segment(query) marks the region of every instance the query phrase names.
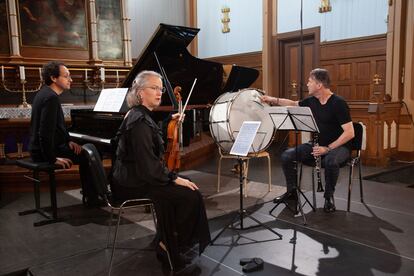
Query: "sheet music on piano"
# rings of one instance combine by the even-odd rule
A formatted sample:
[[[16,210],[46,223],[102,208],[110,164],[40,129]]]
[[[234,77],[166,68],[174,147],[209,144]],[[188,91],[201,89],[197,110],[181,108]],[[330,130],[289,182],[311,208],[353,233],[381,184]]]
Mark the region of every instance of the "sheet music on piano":
[[[113,88],[109,89],[103,89],[100,93],[100,95],[96,103],[93,111],[96,112],[120,112],[123,105],[128,88]]]

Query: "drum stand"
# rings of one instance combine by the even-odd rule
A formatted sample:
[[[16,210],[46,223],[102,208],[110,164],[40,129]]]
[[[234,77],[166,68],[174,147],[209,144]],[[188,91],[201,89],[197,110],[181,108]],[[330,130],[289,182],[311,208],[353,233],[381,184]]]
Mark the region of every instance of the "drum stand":
[[[240,201],[240,208],[237,215],[235,215],[231,222],[224,227],[213,239],[211,242],[211,245],[214,245],[214,243],[217,239],[225,230],[229,229],[237,231],[253,229],[252,228],[260,227],[260,226],[265,228],[279,237],[279,239],[282,239],[282,235],[278,233],[268,226],[255,218],[243,207],[243,197],[244,199],[243,190],[243,185],[245,177],[244,172],[244,162],[247,162],[240,157],[239,156],[238,163],[240,168],[239,173],[239,177],[240,193],[239,197]],[[247,217],[256,222],[258,224],[246,227],[245,226],[243,220]],[[238,219],[239,221],[239,226],[234,225]]]

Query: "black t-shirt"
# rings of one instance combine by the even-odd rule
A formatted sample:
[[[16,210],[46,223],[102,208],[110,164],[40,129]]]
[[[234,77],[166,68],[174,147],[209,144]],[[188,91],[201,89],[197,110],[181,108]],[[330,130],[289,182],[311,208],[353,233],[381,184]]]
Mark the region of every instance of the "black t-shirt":
[[[350,115],[349,108],[345,100],[341,97],[334,94],[328,99],[326,104],[322,105],[317,98],[313,97],[315,96],[308,97],[299,102],[299,106],[305,106],[310,107],[317,124],[320,132],[319,137],[319,145],[323,146],[327,146],[331,143],[335,141],[343,132],[341,125],[352,121]],[[349,146],[349,141],[346,145]]]

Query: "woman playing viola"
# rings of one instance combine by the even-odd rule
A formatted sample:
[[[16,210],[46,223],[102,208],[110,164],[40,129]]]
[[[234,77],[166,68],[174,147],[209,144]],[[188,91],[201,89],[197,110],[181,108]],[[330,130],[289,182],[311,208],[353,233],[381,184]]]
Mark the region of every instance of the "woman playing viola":
[[[203,200],[196,184],[168,170],[163,159],[164,153],[164,144],[161,131],[152,118],[152,111],[160,105],[163,89],[162,78],[158,73],[151,71],[142,71],[135,79],[132,87],[127,95],[127,103],[130,108],[117,134],[118,142],[116,153],[116,159],[113,166],[113,174],[111,186],[114,198],[122,200],[143,197],[150,197],[154,203],[158,222],[157,237],[157,256],[163,263],[168,264],[167,249],[172,260],[174,270],[178,270],[186,265],[182,254],[198,242],[200,255],[210,241],[210,233]]]

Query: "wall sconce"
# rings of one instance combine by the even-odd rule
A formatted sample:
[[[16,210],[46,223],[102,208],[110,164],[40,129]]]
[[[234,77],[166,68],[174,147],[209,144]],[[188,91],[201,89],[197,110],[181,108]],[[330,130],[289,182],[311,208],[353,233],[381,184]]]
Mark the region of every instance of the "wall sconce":
[[[379,83],[383,80],[381,79],[379,74],[374,74],[374,76],[373,80],[372,80],[375,85],[379,85]]]
[[[330,0],[321,0],[321,6],[319,8],[319,13],[322,13],[329,12],[333,9],[332,8],[330,4]]]
[[[229,24],[230,20],[229,16],[230,8],[228,7],[223,7],[221,10],[223,16],[221,20],[221,21],[223,25],[222,29],[222,33],[226,33],[230,32]]]

